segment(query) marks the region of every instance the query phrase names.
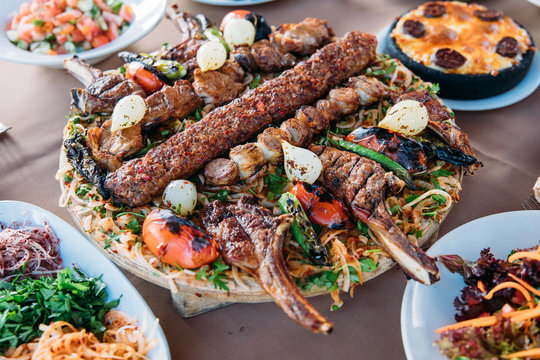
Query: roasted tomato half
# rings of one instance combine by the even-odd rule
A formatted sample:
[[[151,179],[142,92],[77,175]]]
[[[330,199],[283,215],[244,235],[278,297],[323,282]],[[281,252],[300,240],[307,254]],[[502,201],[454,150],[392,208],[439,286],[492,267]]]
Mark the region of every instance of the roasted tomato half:
[[[350,221],[349,211],[343,203],[334,198],[321,187],[316,186],[301,182],[299,182],[288,191],[293,193],[297,198],[306,212],[310,221],[314,223],[335,229],[344,228],[350,228],[352,225]]]
[[[162,80],[161,80],[154,74],[150,71],[144,68],[142,64],[138,62],[131,62],[125,65],[126,70],[125,77],[134,81],[142,87],[145,92],[149,95],[161,89],[165,84]]]
[[[172,265],[177,265],[183,268],[190,269],[196,268],[212,263],[219,255],[218,246],[216,242],[199,227],[190,220],[180,217],[169,210],[161,209],[156,209],[149,213],[146,218],[143,225],[143,240],[153,254],[163,262]]]

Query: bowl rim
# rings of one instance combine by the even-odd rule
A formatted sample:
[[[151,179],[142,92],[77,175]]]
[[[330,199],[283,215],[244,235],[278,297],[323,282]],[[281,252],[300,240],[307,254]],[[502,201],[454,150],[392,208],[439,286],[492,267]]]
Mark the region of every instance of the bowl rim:
[[[18,48],[14,45],[6,38],[4,29],[0,38],[0,60],[23,64],[48,66],[55,67],[62,67],[64,60],[71,58],[75,55],[84,60],[94,63],[136,42],[146,35],[151,31],[159,24],[165,13],[167,4],[167,0],[154,0],[150,1],[140,0],[122,0],[128,3],[134,10],[134,18],[128,29],[116,39],[105,45],[92,49],[72,54],[53,55],[35,54],[29,51]],[[8,11],[4,11],[0,20],[0,26],[3,30],[11,20],[14,14],[19,8],[21,4],[33,0],[12,0],[4,4]]]

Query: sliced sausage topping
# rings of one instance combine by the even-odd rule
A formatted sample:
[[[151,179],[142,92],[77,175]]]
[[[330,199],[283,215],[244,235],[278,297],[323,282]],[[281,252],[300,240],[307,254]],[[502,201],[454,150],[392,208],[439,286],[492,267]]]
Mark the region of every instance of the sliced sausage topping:
[[[484,21],[490,22],[495,21],[503,17],[503,12],[497,10],[493,10],[487,9],[489,10],[475,10],[474,13],[475,16]]]
[[[419,38],[425,35],[425,27],[420,21],[412,20],[409,19],[404,22],[403,27],[404,33],[408,34],[416,38]]]
[[[520,51],[518,42],[515,38],[506,36],[508,37],[504,37],[497,43],[496,48],[496,52],[500,55],[504,57],[508,57],[511,58],[516,57],[519,53]]]
[[[443,48],[438,50],[435,54],[435,64],[441,67],[448,69],[455,69],[460,67],[466,62],[466,58],[461,54],[457,51],[449,48]]]
[[[423,14],[425,17],[432,18],[440,17],[446,13],[446,8],[443,4],[435,2],[431,2],[433,3],[429,3],[425,4]]]

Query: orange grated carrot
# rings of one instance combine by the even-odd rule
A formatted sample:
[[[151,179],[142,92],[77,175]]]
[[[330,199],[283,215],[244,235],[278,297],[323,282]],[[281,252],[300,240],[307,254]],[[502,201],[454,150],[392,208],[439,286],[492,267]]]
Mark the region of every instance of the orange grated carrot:
[[[540,348],[533,348],[535,349],[530,349],[521,351],[506,355],[503,356],[506,358],[520,358],[524,357],[533,358],[539,358],[540,356]]]
[[[532,252],[526,251],[524,252],[517,252],[511,255],[508,259],[509,262],[512,262],[518,259],[525,258],[534,259],[532,260],[540,261],[540,252]]]
[[[59,54],[55,51],[51,49],[50,48],[47,52],[47,55],[56,55]]]
[[[440,328],[435,330],[436,333],[441,333],[449,330],[453,330],[465,327],[482,327],[494,325],[497,323],[497,318],[494,316],[490,316],[486,317],[483,317],[467,320],[450,325]]]
[[[480,290],[482,293],[486,293],[485,287],[482,281],[480,280],[478,280],[477,285],[477,286]]]
[[[489,293],[484,296],[485,299],[490,300],[496,292],[506,288],[513,288],[521,292],[527,301],[530,309],[534,307],[534,301],[531,295],[527,289],[521,285],[517,283],[508,281],[505,282],[501,283],[494,287]]]
[[[507,275],[513,279],[520,284],[529,291],[535,295],[540,297],[540,291],[534,288],[534,287],[523,280],[517,277],[510,273]]]

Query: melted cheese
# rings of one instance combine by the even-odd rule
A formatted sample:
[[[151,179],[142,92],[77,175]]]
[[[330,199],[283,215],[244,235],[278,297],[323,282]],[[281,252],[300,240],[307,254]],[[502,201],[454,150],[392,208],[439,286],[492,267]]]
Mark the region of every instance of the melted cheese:
[[[474,15],[474,10],[486,10],[486,7],[480,5],[454,1],[455,2],[443,2],[446,8],[446,14],[437,18],[423,17],[423,9],[425,4],[411,11],[400,18],[391,34],[399,47],[408,57],[424,65],[447,73],[470,74],[489,74],[496,75],[499,71],[517,64],[521,61],[523,53],[531,48],[531,40],[525,29],[522,28],[510,18],[505,16],[495,21],[483,21]],[[443,48],[455,49],[467,59],[464,65],[456,69],[447,69],[437,66],[434,62],[434,55],[437,50]],[[496,45],[505,36],[513,37],[519,42],[520,54],[513,58],[504,57],[496,53]],[[403,32],[403,25],[406,20],[413,20],[421,22],[424,26],[426,31],[424,36],[417,38]]]

